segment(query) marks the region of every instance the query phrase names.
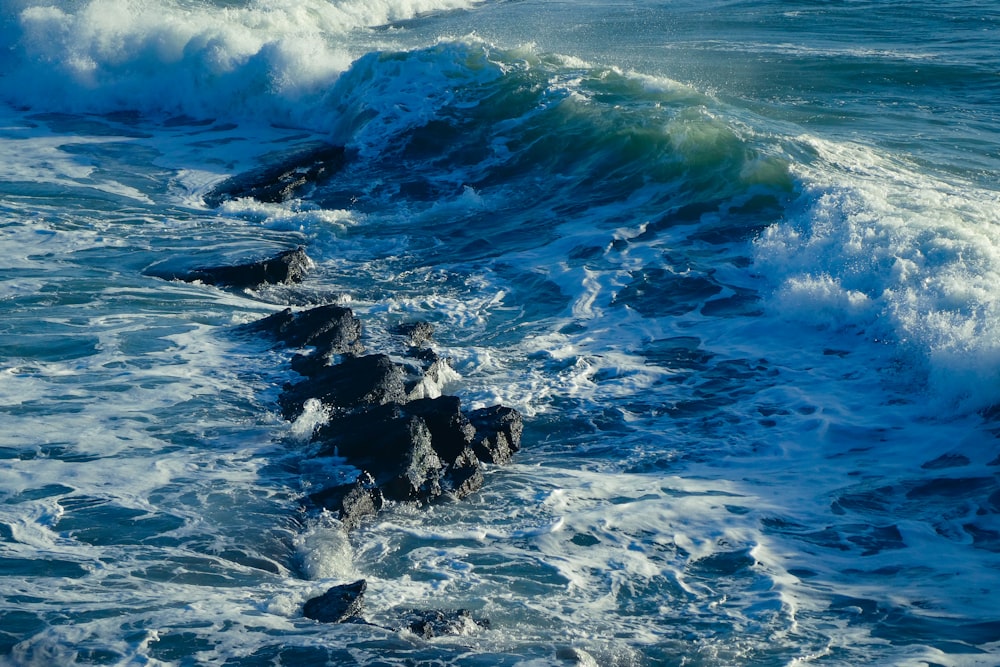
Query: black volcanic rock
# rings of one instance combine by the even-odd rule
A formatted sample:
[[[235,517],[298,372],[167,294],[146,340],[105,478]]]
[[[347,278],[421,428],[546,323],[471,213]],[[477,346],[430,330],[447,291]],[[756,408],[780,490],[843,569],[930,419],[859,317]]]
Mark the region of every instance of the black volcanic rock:
[[[282,252],[273,257],[244,264],[196,268],[188,271],[164,271],[154,268],[145,270],[146,274],[169,280],[180,280],[186,282],[196,282],[237,289],[257,287],[264,284],[289,284],[301,282],[313,264],[302,247]]]
[[[325,181],[340,170],[346,161],[345,148],[324,144],[314,144],[289,153],[277,163],[231,177],[213,188],[204,198],[206,205],[217,208],[223,201],[241,198],[252,198],[261,202],[280,203],[297,196],[309,185]]]
[[[395,327],[393,331],[397,334],[405,337],[409,346],[419,348],[424,346],[432,339],[434,332],[434,325],[425,321],[415,321],[401,324]]]
[[[363,579],[352,583],[332,587],[322,595],[308,600],[305,604],[303,610],[303,615],[311,619],[326,623],[342,623],[360,620],[363,609],[363,596],[367,588],[367,581]]]
[[[430,429],[421,418],[407,414],[400,404],[387,404],[359,409],[336,417],[319,432],[318,437],[322,442],[319,455],[338,455],[346,458],[349,462],[370,472],[387,499],[405,501],[409,500],[429,501],[444,493],[441,484],[446,465],[434,449]]]
[[[305,401],[314,397],[330,407],[341,410],[366,406],[401,403],[406,400],[403,369],[386,355],[377,354],[358,357],[347,357],[338,365],[322,367],[313,375],[307,379],[286,387],[279,400],[285,418],[291,420],[301,414]]]
[[[376,516],[384,504],[384,497],[373,476],[367,472],[362,472],[354,483],[328,488],[308,496],[316,505],[337,513],[345,529],[351,530],[360,526],[363,521]]]
[[[408,441],[399,460],[399,472],[383,486],[386,497],[396,500],[411,500],[428,501],[442,494],[441,479],[444,467],[432,444],[431,432],[420,418],[410,418],[405,425]]]
[[[451,465],[446,474],[446,481],[455,497],[459,499],[465,498],[481,489],[484,482],[484,478],[481,464],[472,449],[466,448],[459,455]]]
[[[475,437],[472,447],[477,457],[484,462],[500,464],[506,464],[510,462],[514,454],[519,451],[523,426],[523,419],[518,411],[509,407],[498,405],[477,410],[469,414],[469,420],[475,428]]]
[[[476,430],[470,421],[461,410],[461,403],[459,397],[446,395],[436,398],[424,398],[411,401],[401,408],[408,414],[419,417],[427,424],[432,436],[434,449],[446,462],[453,462],[471,444],[476,434]]]
[[[293,347],[313,346],[317,349],[316,359],[321,366],[326,364],[332,354],[360,354],[364,350],[360,340],[362,331],[361,323],[350,308],[329,304],[297,312],[287,309],[246,325],[245,330],[262,333],[276,340]],[[308,371],[302,375],[310,375]]]

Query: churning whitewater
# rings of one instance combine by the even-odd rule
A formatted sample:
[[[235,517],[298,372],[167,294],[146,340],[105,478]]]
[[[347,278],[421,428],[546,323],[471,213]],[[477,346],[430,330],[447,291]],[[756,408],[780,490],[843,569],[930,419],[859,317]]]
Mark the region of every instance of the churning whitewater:
[[[0,665],[996,665],[1000,655],[1000,189],[1000,13],[986,2],[671,2],[158,0],[0,1]],[[287,407],[309,377],[341,375],[365,350],[397,381],[381,423],[348,437],[345,424],[367,409],[312,394]],[[439,436],[423,406],[441,397],[462,405],[455,419],[469,446],[498,435],[484,416],[503,405],[524,420],[514,457],[438,460]],[[271,323],[308,312],[336,312],[359,331],[344,349],[322,350],[315,339],[258,336]],[[246,266],[301,248],[301,276],[237,286],[207,278],[204,267]],[[401,477],[364,483],[362,469],[384,463],[388,428],[414,416],[406,436],[426,446]],[[330,591],[364,593],[341,622],[318,621],[313,601]],[[372,505],[356,516],[321,503],[349,488]],[[287,180],[240,191],[231,185],[278,176]]]

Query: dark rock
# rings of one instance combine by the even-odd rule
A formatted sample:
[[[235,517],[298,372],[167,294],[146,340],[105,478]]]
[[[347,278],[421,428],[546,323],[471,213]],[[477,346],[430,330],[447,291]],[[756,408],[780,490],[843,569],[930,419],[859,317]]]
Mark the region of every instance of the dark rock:
[[[277,203],[286,201],[300,194],[308,185],[318,183],[328,179],[342,168],[346,160],[344,147],[322,144],[314,144],[289,153],[276,163],[229,178],[211,190],[204,198],[205,204],[214,208],[227,200],[242,198],[252,198],[262,202]]]
[[[472,447],[477,457],[484,462],[502,464],[510,463],[514,453],[520,450],[520,445],[523,428],[523,420],[519,412],[512,408],[499,405],[473,411],[469,416],[469,420],[476,430],[476,434]]]
[[[404,374],[401,367],[384,354],[345,358],[339,365],[322,367],[310,378],[286,387],[279,400],[285,419],[293,420],[301,413],[306,399],[315,398],[327,405],[340,410],[366,406],[405,402]]]
[[[331,511],[337,512],[344,528],[350,530],[359,527],[364,520],[375,517],[384,505],[384,499],[381,491],[376,484],[374,477],[369,472],[362,472],[353,484],[349,484],[332,487],[312,494],[308,497],[317,505]]]
[[[408,356],[416,362],[412,366],[408,365],[407,370],[406,392],[409,400],[415,400],[421,398],[433,398],[439,396],[442,388],[449,379],[456,376],[450,364],[449,359],[441,357],[434,351],[426,348],[419,349],[413,348],[414,352]]]
[[[427,501],[442,495],[441,478],[444,466],[433,447],[431,434],[423,420],[415,417],[408,420],[407,427],[409,442],[400,460],[401,468],[398,474],[387,482],[383,488],[387,497],[397,500],[414,500]]]
[[[472,443],[477,431],[461,409],[461,402],[457,396],[442,396],[437,398],[426,398],[410,401],[403,408],[407,414],[419,417],[426,423],[431,433],[434,448],[445,462],[452,463]]]
[[[347,458],[352,464],[369,471],[387,499],[403,501],[429,501],[443,494],[441,483],[446,465],[433,448],[431,432],[422,418],[407,414],[399,404],[389,404],[353,411],[335,418],[318,432],[323,444],[318,455],[338,455]]]
[[[257,287],[264,284],[288,284],[301,282],[313,264],[302,247],[282,252],[272,258],[238,265],[195,268],[189,271],[166,271],[155,268],[147,269],[146,274],[169,280],[179,280],[187,282],[200,282],[213,285],[240,289]]]
[[[325,365],[332,354],[359,354],[364,351],[360,339],[362,331],[361,323],[350,308],[330,304],[316,307],[304,311],[294,312],[289,308],[244,326],[246,330],[265,334],[274,339],[294,347],[312,346],[317,349],[317,360]]]
[[[290,361],[290,365],[293,370],[300,375],[307,377],[312,377],[322,372],[323,369],[329,366],[333,356],[319,353],[313,354],[303,354],[299,353],[294,355]]]
[[[327,623],[339,623],[350,622],[361,617],[363,609],[363,596],[367,587],[367,581],[362,579],[350,584],[340,585],[332,587],[322,595],[311,599],[306,602],[303,609],[304,616],[311,619]]]
[[[428,322],[422,321],[403,323],[394,328],[394,332],[405,337],[409,346],[418,348],[424,346],[432,339],[434,332],[434,325]]]
[[[427,611],[413,611],[406,613],[403,617],[404,627],[424,639],[430,639],[438,636],[451,635],[467,635],[473,632],[491,627],[488,619],[474,618],[469,610],[461,609],[456,611],[431,610]]]
[[[464,498],[481,489],[484,482],[481,464],[475,454],[470,448],[465,448],[448,469],[446,479],[452,493],[459,499]]]

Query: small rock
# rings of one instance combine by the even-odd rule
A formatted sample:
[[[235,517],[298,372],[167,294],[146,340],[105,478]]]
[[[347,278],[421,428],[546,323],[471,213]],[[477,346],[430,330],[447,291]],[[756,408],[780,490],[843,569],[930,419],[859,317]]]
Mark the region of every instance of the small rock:
[[[425,639],[430,639],[438,636],[451,635],[467,635],[491,627],[488,619],[478,619],[473,617],[470,611],[463,609],[455,611],[446,611],[436,610],[408,612],[403,618],[406,629]]]
[[[312,262],[306,254],[303,248],[299,248],[282,252],[274,257],[250,263],[227,266],[203,267],[181,272],[163,271],[155,268],[146,270],[144,273],[168,280],[179,280],[187,282],[196,282],[237,289],[254,288],[264,284],[288,284],[301,282],[308,271],[312,266]]]
[[[361,617],[363,609],[363,596],[367,587],[367,581],[363,579],[349,584],[333,586],[322,595],[308,600],[304,605],[303,612],[305,617],[325,623],[339,623],[350,622]]]
[[[475,440],[472,446],[477,457],[484,462],[500,464],[506,464],[510,462],[514,454],[519,451],[523,426],[523,420],[519,412],[512,408],[499,405],[473,411],[468,417],[476,432]]]
[[[428,322],[422,321],[404,323],[394,327],[394,332],[407,338],[407,344],[413,347],[423,347],[432,339],[434,332],[434,325]]]
[[[376,484],[374,477],[368,471],[363,471],[353,483],[329,488],[309,495],[309,497],[315,504],[331,511],[337,512],[342,524],[346,530],[352,530],[360,526],[365,519],[374,518],[384,505],[383,494]]]
[[[459,500],[476,492],[482,488],[484,481],[481,464],[475,454],[470,448],[465,448],[448,470],[446,478],[452,492]]]

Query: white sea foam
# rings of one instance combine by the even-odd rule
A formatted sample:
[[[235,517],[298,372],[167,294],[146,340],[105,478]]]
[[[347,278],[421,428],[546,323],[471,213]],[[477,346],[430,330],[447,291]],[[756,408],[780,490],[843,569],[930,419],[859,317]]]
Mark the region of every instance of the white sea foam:
[[[935,401],[962,410],[982,409],[1000,402],[1000,375],[996,369],[1000,351],[1000,300],[994,287],[1000,280],[1000,195],[916,172],[912,167],[866,148],[801,137],[818,154],[815,163],[795,165],[804,181],[804,192],[786,222],[769,228],[756,242],[755,265],[776,287],[772,301],[775,316],[836,328],[857,327],[873,340],[893,341],[902,356],[928,374]]]

